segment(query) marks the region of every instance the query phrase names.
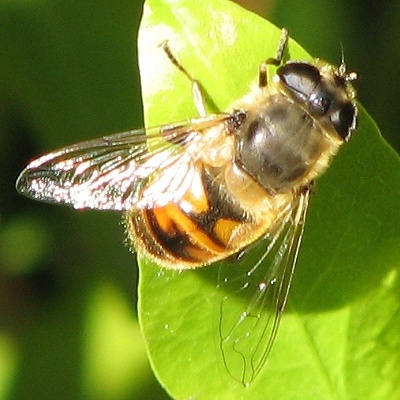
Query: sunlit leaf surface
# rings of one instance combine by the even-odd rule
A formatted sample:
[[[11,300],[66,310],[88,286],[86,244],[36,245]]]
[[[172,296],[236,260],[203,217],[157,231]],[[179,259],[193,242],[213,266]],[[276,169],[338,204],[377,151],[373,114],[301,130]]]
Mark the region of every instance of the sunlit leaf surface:
[[[400,214],[398,203],[400,192],[400,164],[397,155],[386,145],[373,121],[360,106],[359,129],[337,157],[326,175],[317,183],[311,205],[305,236],[289,301],[273,351],[260,374],[248,388],[233,380],[225,369],[219,347],[218,331],[221,296],[217,289],[218,266],[210,266],[201,271],[170,272],[141,259],[140,303],[139,310],[142,327],[155,373],[172,396],[181,399],[298,399],[397,399],[400,395],[400,319],[399,314]],[[203,85],[214,104],[210,109],[228,110],[230,104],[249,90],[250,83],[256,79],[258,65],[262,60],[275,55],[281,30],[228,1],[201,2],[152,0],[146,3],[140,33],[139,54],[146,125],[152,126],[197,116],[191,97],[190,85],[186,78],[173,67],[158,45],[166,39],[174,53],[185,66]],[[293,42],[289,42],[290,59],[310,59],[309,55]],[[244,309],[243,299],[237,298],[237,310]]]

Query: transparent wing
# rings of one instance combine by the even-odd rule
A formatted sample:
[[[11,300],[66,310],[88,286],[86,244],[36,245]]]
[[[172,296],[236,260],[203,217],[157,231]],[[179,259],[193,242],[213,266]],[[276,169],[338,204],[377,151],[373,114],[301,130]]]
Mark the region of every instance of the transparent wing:
[[[134,207],[143,208],[163,205],[180,197],[191,184],[191,179],[195,171],[195,160],[202,155],[196,153],[196,146],[202,139],[204,131],[227,121],[232,117],[228,114],[216,114],[207,117],[161,127],[124,132],[72,145],[47,154],[31,162],[21,173],[16,184],[17,190],[22,194],[41,201],[71,205],[76,209],[86,208],[104,210],[128,210]],[[187,151],[190,147],[193,151]]]
[[[261,243],[264,248],[256,261],[250,259],[255,253],[250,250],[237,265],[221,266],[219,274],[219,289],[223,291],[223,297],[221,302],[219,327],[220,344],[225,366],[231,376],[246,386],[259,374],[269,355],[276,337],[282,314],[285,307],[303,233],[303,229],[307,211],[309,198],[309,189],[303,193],[299,194],[290,208],[280,218],[273,230]],[[240,269],[250,262],[252,268],[244,273]],[[247,307],[242,306],[247,303]]]

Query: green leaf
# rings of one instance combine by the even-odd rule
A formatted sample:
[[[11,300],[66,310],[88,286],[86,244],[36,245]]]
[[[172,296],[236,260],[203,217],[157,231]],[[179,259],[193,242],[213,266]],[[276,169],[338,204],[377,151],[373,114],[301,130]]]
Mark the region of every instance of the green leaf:
[[[140,264],[139,310],[141,323],[154,371],[169,393],[176,399],[291,399],[296,398],[319,399],[397,399],[400,395],[400,293],[398,273],[400,254],[400,167],[399,158],[384,141],[373,121],[360,105],[359,127],[350,142],[344,146],[327,173],[317,183],[311,205],[302,247],[289,301],[273,351],[260,374],[248,388],[231,378],[224,366],[219,348],[218,334],[220,298],[217,288],[218,267],[212,266],[196,271],[177,272],[161,268],[143,259],[139,260]],[[146,2],[139,37],[139,58],[146,125],[153,126],[183,120],[198,116],[193,103],[188,79],[174,67],[158,46],[167,39],[174,54],[191,74],[202,83],[215,105],[211,109],[229,110],[229,105],[248,92],[251,82],[256,80],[260,62],[275,55],[281,31],[261,18],[228,1],[198,2],[179,0],[151,0]],[[289,55],[291,59],[310,60],[310,56],[294,42],[290,40]],[[245,308],[238,298],[238,309]]]

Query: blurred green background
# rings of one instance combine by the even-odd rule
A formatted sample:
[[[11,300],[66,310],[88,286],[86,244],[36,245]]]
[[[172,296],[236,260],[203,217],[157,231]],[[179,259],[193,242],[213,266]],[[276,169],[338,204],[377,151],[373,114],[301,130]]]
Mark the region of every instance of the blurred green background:
[[[28,160],[41,153],[78,141],[143,126],[137,58],[136,39],[143,3],[136,0],[121,0],[103,3],[92,0],[33,0],[29,1],[1,0],[0,5],[0,399],[105,399],[168,399],[151,373],[136,318],[136,296],[137,274],[135,258],[123,244],[124,237],[119,213],[78,212],[66,208],[37,203],[19,196],[14,189],[15,179]],[[400,24],[400,0],[379,2],[361,1],[276,0],[241,2],[279,25],[288,27],[292,36],[310,52],[336,64],[340,61],[342,43],[348,67],[359,72],[361,78],[356,84],[360,100],[377,122],[388,141],[400,151],[400,114],[397,110],[400,99],[400,42],[397,37]]]

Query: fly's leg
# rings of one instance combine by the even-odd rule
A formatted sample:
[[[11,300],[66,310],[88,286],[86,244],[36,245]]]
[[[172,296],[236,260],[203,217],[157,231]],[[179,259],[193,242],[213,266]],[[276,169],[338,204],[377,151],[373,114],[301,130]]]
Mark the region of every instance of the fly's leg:
[[[203,92],[203,89],[199,81],[194,78],[184,67],[173,54],[169,46],[167,41],[164,41],[160,46],[164,51],[169,59],[176,68],[180,71],[190,80],[192,87],[192,91],[193,101],[196,108],[198,112],[201,117],[206,117],[208,114],[206,110],[205,103],[205,96]]]
[[[272,58],[269,58],[262,63],[259,68],[259,87],[262,88],[266,87],[268,84],[267,69],[269,65],[279,66],[281,64],[284,53],[287,46],[289,35],[287,28],[283,28],[282,31],[281,36],[278,47],[276,56]]]

